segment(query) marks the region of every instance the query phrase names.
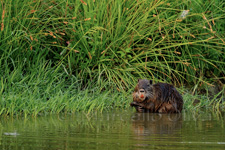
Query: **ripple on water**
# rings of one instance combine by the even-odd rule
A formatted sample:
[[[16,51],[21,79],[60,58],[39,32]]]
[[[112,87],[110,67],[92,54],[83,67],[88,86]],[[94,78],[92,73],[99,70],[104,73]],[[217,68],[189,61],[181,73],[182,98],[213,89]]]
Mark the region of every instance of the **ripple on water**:
[[[114,149],[142,149],[219,149],[223,150],[225,146],[224,123],[224,114],[219,119],[216,115],[206,112],[197,115],[197,117],[191,113],[184,112],[181,114],[146,114],[136,113],[132,111],[113,111],[100,114],[97,113],[87,117],[84,113],[79,113],[72,115],[62,116],[51,116],[23,119],[15,119],[13,120],[1,119],[1,131],[3,136],[1,136],[0,149],[22,149],[26,150],[45,149],[51,150],[60,149]]]

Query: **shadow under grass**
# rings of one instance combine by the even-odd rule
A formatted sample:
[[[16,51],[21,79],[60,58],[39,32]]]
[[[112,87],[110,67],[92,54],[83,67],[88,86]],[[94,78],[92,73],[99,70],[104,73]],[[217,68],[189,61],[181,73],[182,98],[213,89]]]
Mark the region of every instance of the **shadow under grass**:
[[[7,74],[6,78],[1,78],[0,109],[0,115],[20,115],[25,116],[30,115],[35,116],[43,114],[75,113],[81,111],[88,113],[88,114],[97,111],[102,112],[103,110],[122,109],[126,109],[130,108],[130,103],[132,100],[133,87],[126,91],[119,91],[116,86],[116,85],[107,81],[101,81],[100,83],[90,82],[86,85],[82,85],[82,79],[77,79],[74,75],[69,75],[64,72],[57,71],[57,69],[53,69],[50,62],[48,63],[43,63],[46,65],[41,65],[32,71],[23,75],[19,67],[12,72]],[[224,110],[224,96],[219,96],[212,98],[206,95],[192,95],[190,90],[178,88],[178,89],[182,94],[184,101],[184,109],[187,111],[197,111],[203,108],[210,109],[216,111]]]

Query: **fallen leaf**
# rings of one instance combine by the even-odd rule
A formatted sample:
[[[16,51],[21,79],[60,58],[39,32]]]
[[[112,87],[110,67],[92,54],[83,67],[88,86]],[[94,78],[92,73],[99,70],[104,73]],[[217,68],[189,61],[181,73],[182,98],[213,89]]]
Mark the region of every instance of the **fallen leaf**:
[[[89,52],[88,51],[89,58],[92,59],[91,53]]]
[[[30,34],[30,38],[32,42],[33,40],[33,38]]]
[[[2,20],[4,20],[5,12],[4,8],[3,10],[2,15]]]
[[[91,18],[88,18],[84,19],[84,21],[88,21],[92,19]]]
[[[105,51],[104,49],[101,53],[101,54],[105,53]]]
[[[80,0],[82,4],[83,3],[85,5],[87,5],[87,3],[82,0]]]
[[[173,52],[180,55],[182,53],[180,52],[175,51]]]
[[[189,35],[192,36],[194,38],[196,37],[192,34]]]
[[[38,10],[31,10],[31,13],[34,13]]]
[[[1,31],[5,30],[4,29],[4,23],[1,23]]]
[[[60,33],[59,34],[64,35],[66,34],[62,32],[58,32]]]
[[[212,19],[212,22],[214,26],[215,24],[214,19]]]
[[[63,23],[67,25],[69,23],[65,21]]]
[[[209,40],[214,38],[214,36],[211,37],[206,40],[209,41]]]
[[[52,37],[54,35],[52,31],[49,31],[49,33]]]
[[[146,38],[150,41],[152,41],[152,39],[150,38]]]

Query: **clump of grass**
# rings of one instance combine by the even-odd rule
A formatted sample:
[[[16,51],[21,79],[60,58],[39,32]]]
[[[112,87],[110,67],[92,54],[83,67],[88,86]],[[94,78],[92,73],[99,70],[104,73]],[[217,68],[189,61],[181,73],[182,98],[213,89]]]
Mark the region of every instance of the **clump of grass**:
[[[43,62],[43,64],[39,64],[37,68],[33,66],[32,72],[28,72],[23,74],[22,68],[24,67],[15,68],[13,72],[8,71],[10,74],[5,74],[4,78],[1,78],[0,107],[0,115],[23,115],[25,116],[30,115],[34,116],[42,114],[72,113],[79,111],[84,111],[89,113],[95,110],[102,111],[106,109],[110,109],[114,107],[120,107],[124,108],[128,107],[130,99],[126,98],[131,94],[123,94],[118,92],[114,93],[116,89],[112,88],[106,91],[102,90],[102,88],[110,86],[108,82],[105,82],[103,86],[94,88],[89,85],[83,90],[81,82],[74,76],[69,76],[66,74],[61,72],[57,72],[54,68],[51,67],[51,62]],[[89,84],[95,84],[93,82]]]
[[[225,91],[224,89],[223,89],[217,93],[211,93],[210,90],[211,90],[210,88],[206,88],[206,94],[199,94],[201,93],[194,94],[190,92],[190,90],[185,89],[185,90],[180,89],[183,96],[184,104],[184,109],[188,110],[189,111],[198,111],[202,109],[209,109],[216,112],[224,111],[225,105],[224,97]]]
[[[57,0],[53,1],[49,1],[41,0],[29,2],[13,1],[2,2],[2,12],[4,27],[1,33],[2,51],[6,54],[11,54],[10,56],[13,60],[27,58],[31,55],[35,55],[44,49],[47,53],[47,59],[50,59],[56,63],[65,65],[64,70],[69,74],[73,74],[80,78],[83,78],[85,83],[94,80],[100,82],[100,78],[105,78],[117,84],[120,89],[125,86],[127,88],[132,85],[136,77],[150,77],[156,80],[165,80],[179,84],[184,83],[196,84],[199,80],[202,83],[210,83],[209,77],[219,79],[224,78],[224,29],[224,2],[220,1],[195,1],[191,2],[175,1],[123,1],[119,0],[113,1],[83,1],[77,0],[61,1]]]
[[[127,106],[127,100],[124,95],[132,90],[137,78],[150,78],[156,81],[162,81],[171,82],[178,86],[187,85],[191,86],[197,85],[195,90],[205,86],[212,86],[215,81],[220,82],[223,89],[225,64],[224,49],[225,42],[224,21],[225,15],[224,10],[225,2],[217,0],[205,1],[201,0],[195,1],[146,1],[142,0],[136,1],[130,0],[124,1],[120,0],[108,1],[102,0],[98,1],[62,0],[49,1],[45,0],[28,1],[9,0],[1,2],[0,14],[1,18],[0,45],[0,65],[1,85],[2,105],[1,114],[13,114],[17,112],[32,114],[37,114],[41,112],[56,112],[80,110],[93,110],[97,108],[101,110],[105,107],[118,106]],[[72,106],[68,105],[74,101],[81,98],[85,99],[77,102]],[[221,102],[214,105],[216,107],[224,102],[222,97]],[[217,96],[213,101],[220,101]],[[115,96],[114,103],[111,95]]]

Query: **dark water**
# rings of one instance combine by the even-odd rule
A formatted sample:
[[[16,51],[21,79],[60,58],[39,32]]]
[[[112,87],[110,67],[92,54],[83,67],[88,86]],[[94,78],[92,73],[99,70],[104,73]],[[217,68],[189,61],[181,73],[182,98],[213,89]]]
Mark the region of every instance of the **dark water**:
[[[123,149],[175,149],[221,149],[225,150],[225,144],[224,113],[218,114],[214,114],[206,111],[202,111],[197,113],[183,111],[182,114],[146,114],[136,113],[132,110],[115,111],[102,113],[94,113],[90,115],[86,115],[85,113],[79,113],[71,115],[49,116],[23,119],[9,118],[1,118],[0,125],[0,150],[61,150],[84,149],[110,149],[114,150]]]

